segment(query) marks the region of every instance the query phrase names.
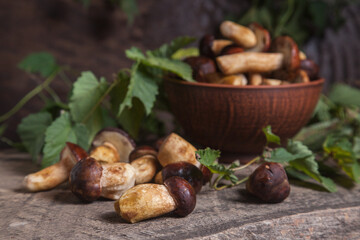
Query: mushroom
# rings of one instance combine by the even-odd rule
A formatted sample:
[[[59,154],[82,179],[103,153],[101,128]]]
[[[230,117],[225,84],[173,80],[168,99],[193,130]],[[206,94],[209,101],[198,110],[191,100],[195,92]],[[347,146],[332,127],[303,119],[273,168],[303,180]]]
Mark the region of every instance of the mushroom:
[[[294,81],[294,83],[306,83],[310,82],[310,80],[308,76],[307,72],[301,69],[298,72],[298,74]]]
[[[228,45],[223,48],[220,53],[219,56],[228,55],[237,53],[244,52],[244,49],[241,47],[235,44],[230,44],[232,45]]]
[[[214,61],[210,58],[202,56],[199,56],[195,57],[189,57],[183,60],[185,62],[190,65],[193,71],[193,77],[196,81],[201,82],[206,82],[205,75],[216,72],[216,66]]]
[[[165,180],[164,185],[156,184],[140,184],[126,191],[119,200],[115,202],[114,207],[116,212],[125,220],[131,223],[135,223],[143,220],[160,216],[174,211],[179,217],[185,217],[193,211],[196,205],[196,195],[194,190],[190,184],[182,178],[174,176]]]
[[[85,202],[93,202],[101,196],[106,198],[115,200],[119,199],[123,192],[135,185],[135,169],[130,164],[122,162],[110,163],[106,163],[102,164],[93,158],[89,157],[78,162],[72,169],[70,173],[69,182],[71,191],[80,199]]]
[[[256,44],[255,46],[251,48],[246,50],[246,51],[251,52],[266,52],[270,48],[271,38],[270,34],[267,30],[257,23],[253,23],[249,25],[249,28],[254,32],[256,39]]]
[[[195,154],[196,148],[184,139],[178,135],[174,133],[171,133],[164,141],[160,147],[158,154],[158,159],[161,165],[164,167],[168,164],[183,161],[188,162],[198,167],[200,167],[200,163],[196,160]]]
[[[192,164],[191,164],[187,162],[175,162],[177,163],[172,163],[165,166],[158,174],[162,174],[155,180],[156,183],[161,184],[167,179],[174,176],[182,177],[183,178],[191,184],[197,194],[201,190],[203,183],[203,174],[201,170]]]
[[[135,142],[127,133],[120,129],[116,128],[109,127],[103,129],[96,134],[92,143],[92,149],[90,153],[90,156],[100,161],[109,163],[120,162],[129,162],[129,155],[131,151],[135,148]]]
[[[263,85],[277,86],[282,85],[282,80],[277,79],[273,79],[265,78],[263,80]]]
[[[135,171],[136,178],[135,183],[136,184],[146,183],[151,181],[155,175],[158,168],[158,162],[155,156],[151,155],[144,155],[132,161],[131,161],[130,165],[134,167]]]
[[[320,78],[319,77],[319,68],[317,64],[313,61],[309,59],[305,59],[307,60],[302,60],[300,63],[300,69],[304,70],[307,74],[310,79],[313,80]]]
[[[289,71],[293,71],[299,69],[300,65],[300,61],[299,52],[298,46],[292,38],[288,36],[282,36],[275,38],[275,39],[271,44],[270,50],[273,52],[277,53],[281,53],[284,55],[282,68]]]
[[[251,72],[268,72],[276,70],[281,68],[283,64],[283,60],[284,56],[282,53],[272,53],[250,52],[242,52],[242,53],[220,56],[216,58],[217,63],[222,73],[228,75],[240,73]]]
[[[219,39],[214,39],[216,38],[212,35],[206,35],[200,40],[199,47],[199,51],[201,56],[205,56],[210,58],[214,58],[215,56],[219,55],[221,51],[224,47],[233,43],[233,42],[229,40]]]
[[[25,187],[28,191],[34,192],[52,189],[53,188],[64,182],[68,179],[70,172],[72,168],[76,163],[82,159],[87,157],[86,151],[76,144],[68,142],[67,141],[65,146],[62,150],[60,154],[60,161],[54,164],[35,173],[30,174],[25,177],[23,183]]]
[[[236,43],[237,44],[244,47],[245,48],[251,48],[255,46],[257,40],[255,35],[253,31],[250,29],[246,27],[230,21],[224,21],[220,26],[220,30],[223,36],[230,39]]]
[[[153,147],[145,145],[137,147],[132,151],[131,152],[129,156],[129,161],[132,162],[132,161],[145,155],[151,155],[155,157],[157,156],[157,152]]]
[[[229,75],[222,78],[221,79],[219,83],[230,85],[237,86],[243,86],[247,85],[247,79],[244,74],[236,74],[234,75]]]
[[[284,169],[281,164],[277,163],[269,162],[265,162],[258,167],[249,177],[246,186],[247,191],[259,198],[265,202],[273,203],[277,203],[282,201],[287,198],[290,192],[290,187],[286,173]]]
[[[263,76],[261,74],[257,73],[249,73],[249,85],[255,85],[253,86],[261,85],[263,81]]]

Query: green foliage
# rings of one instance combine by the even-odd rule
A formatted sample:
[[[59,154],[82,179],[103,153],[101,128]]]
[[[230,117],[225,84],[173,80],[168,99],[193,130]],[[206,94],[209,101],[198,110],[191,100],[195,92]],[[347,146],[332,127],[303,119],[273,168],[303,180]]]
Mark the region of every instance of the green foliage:
[[[273,37],[284,35],[289,35],[300,45],[304,44],[307,39],[311,36],[322,36],[324,33],[327,26],[330,26],[336,29],[343,23],[343,20],[339,13],[347,5],[352,2],[351,0],[343,1],[337,0],[333,1],[315,0],[298,0],[276,1],[276,2],[268,0],[253,0],[251,7],[242,16],[239,21],[240,24],[246,25],[253,22],[257,22],[269,30]]]
[[[55,163],[59,161],[60,155],[61,150],[65,147],[65,143],[68,142],[76,143],[85,149],[88,149],[88,141],[89,137],[87,129],[84,125],[79,123],[73,124],[71,120],[70,115],[67,111],[61,115],[46,129],[45,136],[45,144],[43,152],[44,154],[42,162],[42,167],[46,167]]]
[[[272,133],[272,130],[270,125],[268,126],[267,126],[262,129],[264,134],[265,134],[266,139],[267,143],[267,145],[270,143],[274,143],[279,145],[281,144],[280,137],[279,137],[276,135]]]
[[[21,61],[18,65],[19,68],[27,72],[33,73],[37,73],[41,74],[44,78],[48,77],[57,70],[59,66],[57,65],[54,57],[50,54],[46,52],[36,52],[38,53],[34,53],[30,54]]]
[[[171,57],[173,59],[177,60],[181,60],[185,58],[190,57],[199,56],[199,49],[194,47],[190,48],[186,48],[180,49],[174,53]]]
[[[18,126],[17,131],[27,151],[31,154],[33,161],[37,161],[40,153],[44,144],[45,138],[45,132],[48,127],[52,121],[52,117],[50,113],[46,112],[40,112],[38,113],[32,114],[22,119],[21,123]]]

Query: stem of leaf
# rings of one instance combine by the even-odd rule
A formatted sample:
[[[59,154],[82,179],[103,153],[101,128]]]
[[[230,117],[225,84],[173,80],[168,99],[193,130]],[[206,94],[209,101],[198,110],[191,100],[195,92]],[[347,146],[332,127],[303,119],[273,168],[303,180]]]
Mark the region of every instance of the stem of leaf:
[[[12,109],[0,117],[0,122],[2,122],[6,120],[13,115],[19,110],[31,99],[38,94],[48,86],[54,79],[58,71],[56,71],[51,75],[41,84],[36,87],[22,98]]]
[[[281,19],[280,19],[279,23],[274,32],[275,37],[279,36],[281,33],[283,28],[290,18],[294,11],[295,3],[295,1],[293,0],[288,0],[288,7],[285,13]]]
[[[253,163],[259,160],[260,158],[260,156],[258,156],[256,157],[244,165],[240,166],[241,167],[234,168],[231,170],[235,171],[243,169],[247,167]]]
[[[230,188],[234,186],[242,184],[242,183],[247,181],[249,177],[249,176],[246,177],[240,180],[235,183],[227,185],[224,185],[220,187],[217,187],[217,185],[214,185],[214,189],[217,190],[221,190],[226,188]]]

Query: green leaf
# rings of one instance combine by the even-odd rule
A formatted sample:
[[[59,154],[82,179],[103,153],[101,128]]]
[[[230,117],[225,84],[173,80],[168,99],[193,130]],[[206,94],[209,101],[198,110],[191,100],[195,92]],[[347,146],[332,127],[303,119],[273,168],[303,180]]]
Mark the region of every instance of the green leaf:
[[[144,106],[146,114],[150,114],[152,109],[158,93],[158,86],[154,80],[141,68],[141,64],[137,63],[132,68],[130,81],[127,90],[127,92],[122,102],[119,107],[119,110],[117,114],[119,118],[126,107],[132,109],[133,98],[138,98]]]
[[[313,154],[311,153],[305,152],[301,152],[294,154],[291,153],[284,148],[277,148],[270,152],[270,157],[265,157],[265,160],[269,162],[287,163],[288,162],[293,161],[297,159],[303,159]],[[263,154],[266,156],[269,154]]]
[[[172,59],[177,60],[181,60],[188,57],[199,56],[199,50],[200,49],[192,47],[194,48],[184,48],[180,49],[174,53],[171,57]]]
[[[137,4],[135,0],[121,0],[120,5],[120,6],[123,12],[124,11],[127,16],[129,25],[131,25],[133,22],[135,17],[138,13],[138,11]]]
[[[360,137],[354,137],[353,151],[356,157],[356,159],[360,159]]]
[[[301,172],[296,170],[295,168],[288,166],[286,167],[285,168],[286,172],[288,176],[302,181],[306,181],[310,179],[311,178],[307,175]]]
[[[59,161],[60,153],[64,147],[66,142],[70,142],[78,144],[83,147],[87,150],[87,144],[88,136],[86,133],[86,128],[81,124],[77,124],[73,126],[68,112],[65,112],[60,116],[46,129],[45,136],[45,144],[43,152],[44,154],[42,162],[42,167],[46,167],[55,163]]]
[[[330,179],[324,177],[320,175],[318,164],[315,159],[314,155],[305,145],[298,141],[293,141],[289,140],[287,145],[287,149],[290,153],[295,154],[301,154],[308,155],[308,157],[306,157],[294,160],[290,162],[289,163],[290,166],[299,171],[304,173],[320,183],[330,192],[332,192],[336,191],[336,186],[334,182]]]
[[[182,48],[183,48],[196,40],[196,38],[185,36],[183,37],[179,37],[175,39],[168,44],[165,44],[163,45],[159,48],[155,50],[147,52],[148,56],[157,57],[169,58],[176,52]]]
[[[141,127],[141,125],[145,116],[145,110],[141,101],[137,98],[133,98],[132,100],[131,109],[130,107],[126,107],[118,118],[118,121],[121,125],[129,134],[135,138],[137,138]]]
[[[74,84],[72,94],[70,98],[69,108],[72,118],[75,122],[82,123],[86,125],[90,132],[90,138],[92,138],[98,131],[104,127],[104,120],[102,116],[102,112],[100,108],[100,103],[104,98],[106,94],[108,88],[108,84],[104,78],[101,78],[99,82],[94,74],[88,71],[89,72],[82,72],[81,76],[77,80]]]
[[[267,142],[267,144],[271,143],[275,143],[279,145],[281,144],[280,139],[281,138],[276,135],[272,133],[271,126],[267,125],[269,126],[267,126],[262,129],[265,135]]]
[[[90,147],[90,143],[93,142],[89,138],[89,132],[87,128],[84,124],[78,123],[77,123],[73,126],[73,130],[75,134],[77,140],[77,144],[81,147],[86,150]]]
[[[39,53],[34,53],[30,54],[26,57],[18,64],[18,68],[19,68],[27,72],[34,73],[39,73],[44,77],[49,77],[53,72],[57,70],[59,66],[57,65],[54,56],[47,52],[37,52]]]
[[[215,162],[220,156],[220,152],[219,150],[215,150],[208,148],[204,149],[201,149],[196,151],[196,157],[199,162],[207,167],[213,165]]]
[[[329,94],[329,98],[335,103],[347,106],[355,106],[360,107],[360,90],[349,86],[344,84],[334,84]]]
[[[17,126],[17,131],[27,151],[31,154],[33,161],[37,161],[42,148],[44,144],[45,136],[45,132],[47,128],[52,122],[52,118],[50,113],[46,112],[39,112],[41,113],[32,114],[22,119],[21,123]]]

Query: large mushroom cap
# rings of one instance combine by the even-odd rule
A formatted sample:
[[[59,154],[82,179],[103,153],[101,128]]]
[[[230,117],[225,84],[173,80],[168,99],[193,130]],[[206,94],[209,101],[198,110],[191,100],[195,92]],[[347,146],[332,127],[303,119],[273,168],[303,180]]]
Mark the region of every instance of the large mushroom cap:
[[[95,200],[100,197],[101,193],[101,186],[100,182],[102,175],[102,171],[103,169],[99,162],[94,159],[89,157],[90,158],[83,159],[76,164],[72,169],[70,173],[69,183],[71,191],[80,199],[85,202],[91,202]]]
[[[118,160],[118,161],[123,162],[129,162],[129,156],[132,150],[134,149],[136,145],[133,139],[124,131],[120,129],[111,127],[108,127],[103,129],[97,133],[92,143],[92,148],[94,149],[97,147],[105,145],[109,146],[111,145],[117,150],[119,159]]]
[[[191,213],[194,209],[196,205],[196,195],[195,191],[189,182],[182,178],[177,176],[173,176],[165,180],[164,183],[170,193],[174,199],[176,203],[177,208],[175,211],[176,214],[182,217],[184,217]]]
[[[249,27],[255,34],[257,41],[256,40],[256,45],[252,48],[251,48],[246,51],[259,52],[265,52],[269,49],[271,41],[271,37],[269,32],[259,24],[257,23],[253,23],[249,25]]]
[[[66,144],[61,153],[60,154],[60,160],[68,158],[67,159],[68,162],[69,160],[69,172],[73,166],[82,159],[87,158],[88,156],[87,152],[82,148],[78,145],[70,142],[66,142]]]
[[[292,71],[296,70],[300,67],[300,63],[299,50],[297,45],[293,39],[291,37],[287,36],[282,36],[275,38],[275,39],[271,44],[271,51],[274,52],[282,53],[284,57],[283,58],[283,68],[287,70]]]

